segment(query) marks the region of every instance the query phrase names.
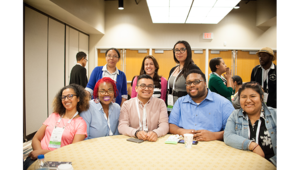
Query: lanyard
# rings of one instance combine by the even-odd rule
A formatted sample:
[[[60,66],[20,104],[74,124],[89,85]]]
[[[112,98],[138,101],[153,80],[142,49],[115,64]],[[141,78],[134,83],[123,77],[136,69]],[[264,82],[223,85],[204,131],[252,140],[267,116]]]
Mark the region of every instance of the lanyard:
[[[262,88],[264,88],[264,76],[266,71],[263,67],[262,69]],[[266,80],[266,89],[268,89],[268,73],[267,71],[265,82]],[[270,67],[269,70],[270,72]]]
[[[136,97],[136,104],[139,120],[139,128],[146,132],[148,131],[148,127],[146,125],[146,117],[147,119],[146,110],[146,105],[147,105],[146,103],[144,107],[143,108],[143,128],[142,127],[140,119],[140,113],[139,108],[138,97]]]
[[[178,74],[175,78],[173,82],[173,83],[172,94],[175,89],[175,82],[177,78],[180,74],[182,70],[180,70]],[[174,70],[170,77],[172,76],[175,71],[176,70]],[[168,82],[168,91],[169,89],[169,80]],[[179,70],[180,65],[178,68]]]
[[[63,128],[63,129],[71,122],[73,118],[77,116],[78,112],[78,110],[74,115],[67,123]],[[61,116],[60,118],[56,124],[55,127],[55,129],[60,122],[62,118]]]
[[[261,121],[259,118],[258,123],[258,124],[256,132],[256,142],[258,145],[259,139],[259,135],[261,123]],[[250,128],[248,128],[248,139],[250,139]],[[247,122],[248,120],[248,115],[247,117]]]

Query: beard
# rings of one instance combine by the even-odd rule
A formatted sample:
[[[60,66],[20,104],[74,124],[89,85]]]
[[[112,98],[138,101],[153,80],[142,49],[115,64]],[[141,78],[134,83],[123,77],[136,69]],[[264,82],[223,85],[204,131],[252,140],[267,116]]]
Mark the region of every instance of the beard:
[[[206,95],[206,91],[205,88],[201,91],[197,88],[196,87],[197,93],[194,95],[192,95],[189,91],[188,93],[191,98],[195,99],[200,98]]]

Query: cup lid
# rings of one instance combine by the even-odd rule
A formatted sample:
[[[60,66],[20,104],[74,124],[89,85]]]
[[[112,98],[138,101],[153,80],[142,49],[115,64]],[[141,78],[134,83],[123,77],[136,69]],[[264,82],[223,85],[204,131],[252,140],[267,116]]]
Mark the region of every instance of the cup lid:
[[[57,168],[57,170],[73,170],[73,168],[71,164],[60,164]]]

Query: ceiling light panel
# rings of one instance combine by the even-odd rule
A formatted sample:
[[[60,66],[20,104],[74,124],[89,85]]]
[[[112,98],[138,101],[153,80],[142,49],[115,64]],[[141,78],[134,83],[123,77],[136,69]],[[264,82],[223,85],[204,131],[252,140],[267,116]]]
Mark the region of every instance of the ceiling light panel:
[[[208,13],[207,17],[214,17],[218,16],[216,17],[220,16],[224,16],[223,17],[227,15],[233,8],[212,8],[210,12]]]
[[[193,7],[213,7],[217,0],[194,0],[193,5]]]
[[[193,6],[189,14],[189,18],[190,16],[195,17],[199,16],[197,17],[207,16],[210,11],[212,8],[210,7],[195,7]]]
[[[192,2],[192,0],[170,0],[170,7],[190,7]]]
[[[148,7],[169,7],[169,0],[147,0]]]
[[[241,0],[219,0],[215,3],[214,7],[228,7],[232,8],[236,6],[240,1]]]
[[[146,0],[150,13],[153,23],[195,23],[212,24],[216,24],[220,22],[240,1],[240,0],[183,0]]]

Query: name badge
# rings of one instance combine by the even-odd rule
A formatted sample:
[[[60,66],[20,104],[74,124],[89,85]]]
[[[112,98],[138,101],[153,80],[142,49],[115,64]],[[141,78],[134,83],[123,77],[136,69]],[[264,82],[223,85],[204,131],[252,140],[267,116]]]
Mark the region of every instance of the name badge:
[[[173,95],[172,94],[168,94],[168,102],[167,100],[168,105],[167,110],[170,111],[172,110],[174,104],[173,103]]]
[[[61,146],[61,142],[62,136],[64,129],[65,128],[57,127],[52,131],[52,133],[50,139],[49,146],[47,147],[56,148],[60,148]]]

